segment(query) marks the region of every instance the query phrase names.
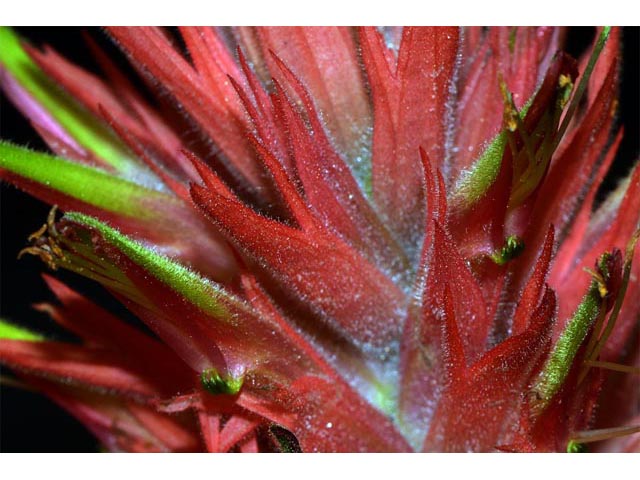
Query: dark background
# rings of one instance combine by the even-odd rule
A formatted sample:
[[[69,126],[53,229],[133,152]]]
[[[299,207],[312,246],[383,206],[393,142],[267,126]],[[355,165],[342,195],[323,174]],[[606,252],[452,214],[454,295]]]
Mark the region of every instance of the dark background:
[[[68,335],[57,327],[48,317],[30,308],[32,303],[55,300],[39,275],[47,269],[40,260],[27,255],[18,261],[15,256],[25,246],[28,235],[39,228],[45,219],[50,207],[6,184],[0,184],[0,191],[0,263],[0,316],[20,323],[59,339],[68,339]],[[96,440],[76,421],[45,398],[35,393],[0,385],[0,452],[97,452],[100,448]],[[625,136],[611,174],[605,183],[602,193],[613,186],[618,178],[626,173],[638,157],[639,147],[638,113],[640,109],[639,92],[639,27],[624,28],[624,57],[621,88],[620,121],[625,127]],[[95,68],[78,28],[54,27],[44,28],[18,28],[21,34],[36,44],[48,43],[61,53],[88,68]],[[29,125],[3,96],[0,100],[0,138],[45,152],[46,147]],[[105,291],[66,272],[59,272],[58,276],[108,309],[123,317],[130,317],[127,311],[111,299]],[[585,49],[592,40],[595,29],[586,27],[571,28],[567,48],[568,52],[575,56]],[[116,56],[118,52],[101,31],[89,28],[92,37]],[[121,64],[126,68],[126,64],[122,59]]]

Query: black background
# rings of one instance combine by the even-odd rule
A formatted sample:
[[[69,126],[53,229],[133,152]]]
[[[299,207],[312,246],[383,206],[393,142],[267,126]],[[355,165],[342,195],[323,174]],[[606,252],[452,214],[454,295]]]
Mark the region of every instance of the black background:
[[[39,228],[45,219],[50,207],[6,184],[1,184],[0,189],[1,216],[0,221],[1,260],[0,293],[0,314],[3,318],[13,320],[60,339],[68,339],[67,334],[56,327],[48,317],[30,308],[32,303],[55,300],[45,286],[39,274],[47,269],[38,259],[27,256],[18,261],[15,255],[25,246],[28,235]],[[0,392],[0,452],[99,452],[99,444],[78,422],[40,395],[2,385]],[[624,56],[621,91],[620,121],[625,127],[625,136],[611,175],[605,183],[602,193],[614,185],[617,178],[625,174],[638,156],[639,133],[638,114],[640,110],[639,94],[639,27],[624,28]],[[18,28],[21,34],[37,44],[48,43],[61,53],[88,68],[95,68],[78,28],[56,27],[44,28]],[[0,137],[45,152],[46,147],[29,125],[3,96],[0,105]],[[81,281],[69,273],[59,272],[58,276],[118,315],[130,318],[128,312],[111,300],[108,294],[99,287]],[[567,48],[570,54],[576,55],[590,44],[595,28],[571,28]],[[117,51],[101,31],[89,28],[92,36],[111,53],[117,56]],[[126,68],[126,62],[120,60],[122,66]]]

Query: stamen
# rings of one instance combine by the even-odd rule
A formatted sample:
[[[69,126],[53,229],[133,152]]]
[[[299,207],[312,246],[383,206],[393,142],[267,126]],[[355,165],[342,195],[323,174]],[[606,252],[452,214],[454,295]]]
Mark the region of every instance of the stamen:
[[[613,307],[612,311],[604,331],[600,337],[592,351],[588,353],[585,364],[586,366],[580,376],[580,381],[585,377],[589,367],[586,362],[590,361],[594,361],[599,357],[600,353],[612,332],[621,308],[626,292],[630,278],[633,256],[636,244],[640,236],[640,224],[626,246],[622,278]]]
[[[527,130],[524,123],[525,117],[523,113],[518,111],[503,79],[500,76],[500,87],[504,101],[504,107],[503,124],[512,155],[513,177],[513,186],[509,202],[510,208],[514,208],[522,204],[535,189],[543,178],[555,149],[555,141],[561,116],[571,95],[573,84],[570,74],[563,73],[559,75],[554,104],[549,104],[535,125],[531,125],[532,130]]]
[[[30,242],[32,242],[42,237],[43,235],[47,230],[48,225],[45,223],[36,231],[29,235],[28,240]]]
[[[563,137],[579,105],[588,83],[596,63],[611,31],[611,27],[604,27],[595,45],[586,68],[581,78],[575,93],[556,136],[553,146],[552,151],[556,149]]]
[[[514,160],[519,156],[519,152],[515,144],[515,138],[509,134],[517,131],[520,135],[524,144],[528,159],[530,163],[534,161],[535,155],[533,145],[530,137],[524,128],[523,117],[523,113],[519,112],[513,100],[513,97],[501,75],[499,79],[501,92],[503,96],[504,104],[504,114],[503,121],[505,125]]]
[[[640,425],[638,426],[617,427],[611,428],[594,430],[578,432],[575,437],[571,439],[569,443],[588,443],[617,438],[634,434],[640,432]]]
[[[55,219],[57,211],[57,205],[54,205],[50,211],[47,218],[47,222],[29,236],[27,240],[33,244],[21,250],[16,258],[20,259],[23,255],[28,254],[40,257],[42,261],[46,263],[48,267],[55,271],[58,267],[60,263],[66,260],[63,250],[59,247],[58,240],[59,235],[55,226]]]
[[[559,86],[562,88],[567,86],[571,86],[573,84],[572,79],[568,76],[564,74],[560,74],[559,79]]]
[[[598,290],[600,294],[601,298],[605,298],[608,294],[608,290],[606,286],[606,282],[603,276],[598,272],[588,267],[584,267],[584,271],[590,274],[590,275],[595,281],[597,285]]]
[[[610,362],[588,360],[584,363],[590,367],[600,368],[614,371],[633,374],[640,375],[640,368],[636,367],[619,364]]]

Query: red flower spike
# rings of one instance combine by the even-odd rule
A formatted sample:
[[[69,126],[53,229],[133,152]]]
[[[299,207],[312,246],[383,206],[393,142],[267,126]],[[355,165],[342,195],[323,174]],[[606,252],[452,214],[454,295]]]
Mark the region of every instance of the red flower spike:
[[[103,117],[112,127],[116,133],[123,141],[137,156],[143,160],[147,167],[162,180],[162,181],[176,196],[185,201],[189,198],[187,189],[185,185],[175,178],[164,168],[160,164],[150,153],[153,149],[153,144],[147,143],[141,138],[134,135],[133,132],[128,131],[125,126],[116,121],[112,115],[100,105],[98,109]]]
[[[258,311],[260,315],[271,319],[279,325],[289,338],[296,339],[296,343],[301,350],[307,355],[309,359],[316,363],[319,369],[328,377],[335,381],[339,381],[339,377],[336,372],[314,349],[313,345],[303,338],[301,334],[294,329],[280,313],[264,291],[262,291],[256,279],[248,276],[243,276],[242,281],[246,297],[253,307]]]
[[[295,433],[303,452],[393,452],[406,451],[410,448],[406,441],[395,428],[388,417],[373,407],[343,383],[335,384],[317,377],[302,377],[293,386],[293,409],[301,411],[298,416],[303,422],[290,430]]]
[[[221,436],[224,440],[221,444],[220,451],[225,452],[230,450],[234,444],[238,443],[244,438],[251,434],[260,423],[254,419],[253,421],[242,417],[234,416],[226,423],[221,432]],[[244,444],[243,444],[245,449],[254,447]]]
[[[556,260],[557,267],[554,269],[551,283],[557,283],[556,279],[560,279],[570,272],[570,270],[580,251],[584,249],[585,237],[590,226],[590,220],[592,213],[597,192],[611,166],[619,147],[623,137],[623,131],[620,130],[608,150],[605,158],[598,169],[590,188],[585,196],[581,206],[577,213],[572,227],[557,253]],[[564,267],[561,271],[559,267]]]
[[[114,60],[89,39],[89,45],[105,75],[89,73],[51,50],[28,47],[9,29],[0,29],[0,86],[59,158],[0,142],[0,176],[68,212],[56,223],[55,210],[22,252],[37,255],[52,269],[65,268],[102,284],[158,337],[124,323],[51,277],[44,278],[61,302],[35,305],[80,339],[72,345],[54,342],[11,321],[0,320],[0,360],[19,377],[13,383],[38,389],[82,422],[111,451],[195,451],[228,452],[285,451],[576,451],[582,442],[601,450],[636,448],[637,417],[638,326],[640,262],[633,261],[640,209],[640,170],[637,166],[593,213],[594,202],[622,143],[623,126],[615,126],[621,30],[599,29],[592,49],[576,62],[561,51],[572,30],[552,28],[274,28],[112,28],[110,32],[149,88],[142,94]]]
[[[233,98],[233,91],[227,82],[229,76],[239,79],[243,78],[231,52],[226,48],[223,41],[213,28],[201,27],[181,27],[180,30],[190,56],[207,89],[219,97]],[[238,104],[230,103],[229,107],[233,109],[235,114],[239,116],[240,110]]]
[[[427,418],[432,413],[435,396],[434,391],[438,384],[433,380],[439,376],[441,365],[434,369],[433,360],[435,353],[429,356],[425,355],[425,341],[431,342],[432,349],[439,333],[434,329],[426,331],[424,317],[429,314],[426,306],[431,305],[431,299],[425,296],[429,292],[425,279],[429,273],[434,271],[433,258],[435,251],[434,238],[436,221],[446,219],[446,201],[444,183],[439,173],[437,183],[432,165],[424,149],[420,151],[424,174],[424,186],[426,202],[427,219],[420,262],[404,327],[401,348],[401,388],[398,402],[401,426],[414,444],[421,441],[425,433],[425,426],[419,422],[418,418]],[[436,338],[429,338],[434,334]]]
[[[454,315],[468,361],[475,361],[485,347],[490,325],[481,291],[463,259],[459,256],[454,242],[446,233],[436,220],[430,220],[425,237],[425,246],[431,246],[423,249],[426,277],[422,285],[421,299],[422,304],[419,318],[415,312],[410,312],[410,316],[406,323],[401,348],[401,388],[400,405],[401,418],[407,429],[416,430],[410,435],[415,436],[425,433],[415,418],[428,416],[439,393],[439,379],[444,373],[444,366],[441,360],[441,311],[444,304],[445,285],[453,285],[465,292],[465,296],[456,296],[452,300]],[[437,208],[435,200],[430,208]],[[433,194],[427,189],[428,199]],[[429,215],[436,213],[430,211]]]
[[[450,285],[446,285],[444,290],[443,335],[442,349],[444,362],[445,362],[447,373],[452,382],[461,381],[466,373],[467,363],[464,348],[455,317],[455,310],[452,301],[452,295]]]
[[[576,199],[586,193],[585,184],[595,174],[595,165],[606,144],[613,121],[616,78],[616,66],[613,64],[599,94],[599,98],[582,121],[571,141],[562,154],[551,166],[548,174],[549,180],[541,185],[538,195],[539,200],[529,226],[529,232],[525,237],[525,242],[534,246],[540,243],[539,225],[553,223],[559,231],[563,231],[567,222],[562,218],[572,218],[578,206]],[[559,178],[569,179],[561,188]]]
[[[477,283],[464,260],[458,253],[454,242],[436,220],[434,227],[433,251],[425,288],[423,308],[427,308],[429,312],[434,312],[443,304],[444,284],[448,283],[462,289],[466,292],[464,297],[456,296],[453,301],[456,311],[456,317],[467,355],[470,361],[475,361],[486,345],[491,320],[486,317],[486,308],[482,293]],[[429,313],[427,322],[434,322],[436,318]],[[433,326],[437,328],[435,322]]]
[[[66,60],[48,47],[42,52],[30,47],[25,48],[30,56],[44,72],[52,78],[59,84],[76,100],[98,117],[102,116],[101,108],[111,113],[113,117],[118,118],[125,128],[132,131],[134,135],[146,139],[148,138],[148,132],[141,120],[137,115],[128,111],[122,104],[113,90],[96,76],[78,67]]]
[[[181,173],[184,178],[193,180],[196,178],[190,164],[176,154],[182,147],[182,142],[176,133],[172,130],[171,126],[164,123],[165,119],[157,112],[145,103],[141,95],[136,90],[132,83],[118,68],[114,63],[89,35],[85,33],[84,38],[96,61],[107,78],[113,90],[118,92],[118,98],[125,108],[140,117],[147,133],[153,138],[156,150],[164,152],[164,154],[172,157],[172,161],[164,167],[177,174]]]
[[[89,301],[62,283],[45,274],[44,279],[49,287],[63,305],[63,307],[47,304],[40,304],[36,308],[49,314],[59,324],[82,338],[86,345],[113,350],[126,359],[134,352],[131,362],[144,372],[144,375],[153,379],[156,385],[168,396],[177,390],[183,390],[189,384],[188,379],[190,371],[169,348],[123,322]]]
[[[282,119],[277,119],[277,101],[274,94],[268,95],[256,75],[250,68],[242,51],[238,48],[238,54],[241,67],[255,101],[255,107],[248,94],[231,76],[229,78],[252,121],[258,135],[273,154],[282,162],[283,166],[289,175],[293,176],[294,172],[292,164],[293,160],[288,154],[286,135]]]
[[[201,411],[198,415],[198,419],[200,423],[200,426],[206,449],[209,452],[221,452],[220,443],[220,416],[217,414],[211,414]]]
[[[263,161],[266,169],[271,175],[283,200],[285,205],[300,228],[304,231],[312,232],[319,227],[317,219],[313,215],[309,208],[281,164],[269,151],[254,138],[250,137],[251,142],[259,156]]]

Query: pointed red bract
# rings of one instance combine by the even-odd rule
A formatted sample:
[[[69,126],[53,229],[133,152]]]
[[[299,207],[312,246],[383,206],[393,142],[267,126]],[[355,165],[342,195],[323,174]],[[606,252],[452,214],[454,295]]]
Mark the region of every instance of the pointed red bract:
[[[371,345],[378,349],[385,347],[398,329],[400,320],[398,312],[403,302],[401,292],[380,272],[338,238],[320,232],[310,235],[261,216],[235,199],[224,196],[213,190],[214,184],[208,184],[209,190],[196,185],[192,185],[192,195],[196,203],[236,242],[240,249],[257,261],[266,263],[274,280],[287,288],[301,300],[306,300],[322,321],[347,334],[358,343]],[[357,298],[350,292],[357,292]]]
[[[542,249],[539,255],[538,259],[526,285],[521,293],[519,302],[516,308],[511,328],[511,335],[517,335],[525,331],[531,320],[536,306],[545,290],[545,283],[548,272],[554,245],[555,232],[553,226],[550,226]]]
[[[347,27],[313,27],[309,28],[293,27],[280,28],[262,27],[257,32],[261,44],[263,56],[273,77],[281,79],[282,72],[270,52],[276,52],[298,77],[302,78],[324,120],[324,127],[338,150],[351,166],[365,161],[368,137],[371,126],[371,111],[360,66],[354,37]]]
[[[419,241],[423,225],[422,175],[418,155],[418,147],[422,146],[438,168],[442,166],[447,156],[449,129],[454,119],[450,104],[452,100],[450,96],[456,66],[459,32],[457,28],[434,27],[430,28],[409,28],[404,30],[396,65],[391,54],[384,48],[380,34],[371,29],[363,29],[360,36],[363,47],[363,55],[373,93],[374,119],[372,170],[372,187],[375,203],[392,229],[412,256],[419,254],[415,247]]]
[[[123,27],[113,27],[108,30],[114,38],[129,54],[136,65],[144,72],[148,72],[187,109],[189,113],[204,131],[214,139],[230,161],[228,165],[232,172],[240,175],[254,187],[261,186],[261,172],[252,160],[250,150],[244,136],[241,107],[230,84],[226,94],[220,94],[207,90],[201,77],[171,46],[168,39],[157,29],[146,27],[139,29],[134,29]]]
[[[454,376],[451,384],[444,392],[434,416],[423,448],[427,451],[494,451],[500,438],[508,438],[512,435],[513,423],[523,400],[522,392],[534,370],[538,365],[549,345],[549,330],[554,318],[555,304],[555,294],[548,288],[534,313],[530,324],[524,332],[508,339],[485,354],[461,374]]]
[[[0,361],[14,368],[41,375],[46,378],[54,378],[77,384],[83,385],[88,388],[101,388],[107,390],[112,390],[136,398],[144,398],[159,395],[160,391],[139,373],[132,371],[131,365],[114,352],[98,348],[82,348],[64,343],[59,343],[50,341],[43,343],[0,340]]]

